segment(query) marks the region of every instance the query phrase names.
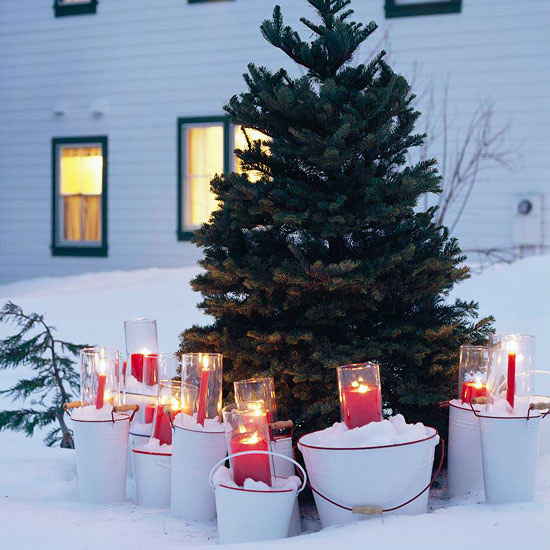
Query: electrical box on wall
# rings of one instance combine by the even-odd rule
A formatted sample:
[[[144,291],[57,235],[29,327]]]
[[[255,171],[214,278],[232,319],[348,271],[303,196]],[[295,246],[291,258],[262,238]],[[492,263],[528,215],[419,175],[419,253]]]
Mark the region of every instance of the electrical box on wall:
[[[523,193],[514,197],[513,216],[514,223],[513,228],[513,234],[514,244],[519,247],[525,249],[542,249],[544,245],[544,217],[545,213],[544,204],[545,195],[540,193]]]

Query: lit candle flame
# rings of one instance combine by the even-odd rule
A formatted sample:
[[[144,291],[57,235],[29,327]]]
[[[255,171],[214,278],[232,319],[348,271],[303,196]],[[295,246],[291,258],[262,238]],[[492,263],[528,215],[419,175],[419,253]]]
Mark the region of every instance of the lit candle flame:
[[[101,375],[105,374],[106,372],[106,363],[104,359],[100,359],[99,364],[98,370]]]
[[[361,384],[360,386],[359,384],[358,392],[361,393],[367,393],[369,391],[369,387],[367,385],[363,384]]]
[[[140,352],[140,354],[146,356],[144,355],[149,355],[150,353],[148,349],[147,348],[143,348]]]
[[[260,439],[257,431],[253,435],[248,438],[243,439],[242,442],[242,443],[247,444],[256,444],[258,443]]]
[[[262,416],[264,413],[263,408],[261,403],[253,403],[251,407],[255,416]]]
[[[203,370],[208,371],[209,369],[209,364],[207,355],[204,355],[202,358],[202,360]]]
[[[179,400],[175,397],[172,397],[171,400],[171,409],[175,411],[175,410],[179,410],[181,408]]]
[[[509,354],[516,354],[518,350],[518,344],[516,340],[511,340],[506,344],[506,348]]]
[[[482,387],[482,377],[480,373],[475,373],[473,381],[475,382],[474,386],[477,390],[478,389]]]

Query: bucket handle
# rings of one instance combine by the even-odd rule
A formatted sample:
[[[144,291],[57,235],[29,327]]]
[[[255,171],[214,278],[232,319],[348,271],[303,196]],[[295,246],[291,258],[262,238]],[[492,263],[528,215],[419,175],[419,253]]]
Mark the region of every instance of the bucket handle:
[[[132,413],[130,417],[130,421],[131,423],[135,415],[139,409],[139,405],[135,404],[127,404],[125,405],[114,405],[111,413],[114,423],[114,414],[118,412],[125,412],[132,411]]]
[[[71,419],[71,415],[70,410],[74,408],[78,408],[81,407],[82,403],[81,401],[71,401],[73,402],[64,403],[63,405],[63,409],[68,415]]]
[[[298,468],[302,475],[298,476],[301,478],[302,484],[296,493],[298,494],[304,489],[307,483],[307,476],[303,467],[293,459],[285,455],[270,451],[244,451],[237,453],[231,454],[219,460],[211,469],[208,479],[209,484],[213,490],[216,487],[213,483],[213,476],[220,466],[227,460],[234,457],[247,455],[258,454],[282,458],[294,464]]]
[[[550,412],[550,403],[539,402],[541,403],[531,403],[527,410],[527,416],[523,417],[519,416],[493,417],[491,418],[504,419],[525,419],[528,421],[532,418],[538,418],[538,416],[532,417],[531,415],[531,411],[544,410],[543,407],[549,409],[540,415],[540,418],[545,418]],[[473,405],[478,403],[483,404],[487,402],[482,398],[474,398],[470,403],[471,409],[476,417],[484,417],[484,415],[481,415],[475,410]]]
[[[430,488],[441,472],[445,456],[445,446],[443,438],[439,437],[439,443],[441,446],[441,454],[438,466],[435,472],[432,476],[428,484],[417,494],[405,502],[399,505],[390,508],[384,509],[378,506],[369,505],[353,506],[352,507],[340,504],[323,494],[312,486],[310,482],[306,481],[305,482],[310,489],[316,494],[328,502],[342,509],[356,514],[369,515],[380,515],[385,512],[390,512],[401,508],[409,504],[418,498]]]

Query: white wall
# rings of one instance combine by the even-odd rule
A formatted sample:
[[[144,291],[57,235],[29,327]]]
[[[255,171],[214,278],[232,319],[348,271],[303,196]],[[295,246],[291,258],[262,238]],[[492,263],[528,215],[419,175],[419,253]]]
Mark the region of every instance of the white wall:
[[[263,41],[258,29],[261,20],[270,15],[275,0],[240,0],[189,5],[183,0],[101,0],[96,14],[55,18],[50,0],[0,1],[0,283],[30,277],[138,267],[191,265],[200,256],[192,244],[176,241],[177,117],[221,114],[221,108],[231,95],[245,89],[241,76],[249,61],[274,67],[289,63],[280,52]],[[383,28],[388,26],[396,68],[410,75],[413,61],[421,61],[423,78],[439,80],[452,72],[451,106],[461,121],[475,108],[479,97],[492,96],[501,121],[512,119],[511,140],[521,146],[523,158],[515,173],[498,170],[485,174],[457,231],[465,248],[512,244],[511,214],[516,194],[522,190],[546,192],[550,161],[548,157],[550,109],[548,105],[549,80],[548,9],[546,0],[464,0],[461,14],[383,20],[383,0],[354,0],[357,20],[376,20]],[[51,137],[107,135],[109,142],[108,188],[109,254],[107,258],[52,257],[50,252],[51,232]],[[304,0],[279,0],[291,25],[302,15],[310,15]],[[93,100],[105,100],[110,108],[105,116],[94,118],[89,109]],[[52,109],[60,101],[69,107],[66,116],[55,117]],[[357,59],[361,61],[377,40],[373,38]]]

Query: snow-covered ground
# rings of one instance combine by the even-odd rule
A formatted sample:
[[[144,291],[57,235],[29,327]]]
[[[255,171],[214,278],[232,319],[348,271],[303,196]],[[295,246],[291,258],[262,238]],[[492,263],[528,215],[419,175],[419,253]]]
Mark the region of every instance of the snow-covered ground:
[[[167,549],[216,544],[216,524],[192,524],[171,517],[169,511],[138,507],[129,502],[114,507],[79,503],[73,451],[43,447],[41,432],[29,439],[20,434],[0,432],[0,548],[45,550],[73,547],[83,550],[110,547],[136,550],[157,547]],[[28,310],[46,314],[47,320],[56,326],[63,339],[75,342],[124,347],[123,320],[138,316],[157,317],[161,351],[176,350],[180,330],[205,319],[195,306],[199,298],[187,284],[199,270],[194,268],[102,273],[51,279],[37,279],[0,287],[0,304],[9,299]],[[536,502],[495,506],[468,500],[431,500],[431,514],[416,516],[384,516],[344,527],[331,528],[292,539],[249,545],[253,548],[333,549],[363,547],[392,549],[437,550],[449,545],[455,550],[476,547],[491,547],[514,550],[521,544],[546,549],[550,544],[550,455],[539,463]],[[454,295],[479,301],[482,314],[494,314],[498,331],[534,334],[537,338],[537,393],[550,394],[550,336],[550,256],[526,259],[510,265],[491,268],[459,286]],[[0,371],[0,389],[6,389],[23,374],[17,371]],[[0,410],[14,405],[0,395]],[[11,327],[0,326],[0,338],[11,332]],[[131,498],[133,488],[129,484],[128,493]]]

